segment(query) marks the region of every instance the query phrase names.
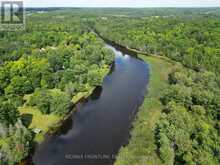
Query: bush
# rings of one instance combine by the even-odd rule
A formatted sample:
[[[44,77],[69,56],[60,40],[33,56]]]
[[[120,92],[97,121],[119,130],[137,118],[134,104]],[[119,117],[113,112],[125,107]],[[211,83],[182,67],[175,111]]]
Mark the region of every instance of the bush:
[[[71,101],[69,95],[65,93],[58,90],[56,90],[52,92],[52,96],[50,102],[50,113],[54,113],[59,115],[61,116],[65,114],[69,111],[70,107],[70,105]]]
[[[31,97],[29,103],[29,105],[33,106],[37,106],[42,113],[44,114],[48,114],[53,113],[57,114],[61,116],[65,114],[65,113],[69,111],[71,101],[70,98],[67,93],[63,92],[62,91],[57,89],[49,90],[41,89],[37,89]]]
[[[42,89],[38,89],[37,90],[36,89],[34,93],[31,97],[30,96],[29,105],[33,106],[37,106],[42,113],[45,114],[49,114],[50,112],[50,103],[51,97],[48,92],[48,90]]]
[[[176,84],[178,85],[172,85],[165,90],[163,96],[161,98],[162,103],[165,105],[169,103],[170,101],[174,101],[179,104],[187,107],[190,107],[192,105],[191,90],[192,92],[191,88],[190,88],[182,85]]]
[[[160,145],[160,150],[159,148],[160,156],[162,160],[165,165],[173,165],[174,161],[174,151],[171,145],[170,141],[167,136],[163,133],[160,133],[159,141]]]
[[[0,123],[7,125],[13,124],[17,121],[19,114],[19,113],[15,107],[11,102],[7,101],[2,101],[4,102],[0,102]]]
[[[26,157],[27,157],[30,150],[30,143],[32,139],[32,135],[30,131],[24,127],[20,120],[12,127],[14,128],[10,128],[10,133],[8,137],[6,138],[4,142],[1,146],[0,153],[1,155],[0,160],[0,164],[5,165],[13,165],[19,162]]]
[[[193,90],[192,97],[193,103],[197,105],[201,105],[205,107],[210,107],[210,105],[212,105],[215,96],[214,96],[213,92],[209,91],[210,90],[206,90],[202,89],[204,90],[194,88]]]

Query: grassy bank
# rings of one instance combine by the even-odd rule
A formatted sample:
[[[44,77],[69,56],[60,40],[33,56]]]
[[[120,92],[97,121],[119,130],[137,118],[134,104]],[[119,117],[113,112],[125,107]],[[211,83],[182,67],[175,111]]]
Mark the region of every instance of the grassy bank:
[[[114,165],[146,165],[146,163],[149,165],[161,164],[160,160],[156,153],[156,146],[154,140],[154,130],[157,122],[161,114],[162,106],[159,100],[160,95],[162,91],[168,84],[168,75],[176,66],[175,64],[168,60],[155,57],[151,56],[140,55],[140,57],[150,65],[150,80],[148,88],[148,92],[147,92],[142,106],[141,106],[136,119],[133,125],[134,128],[131,132],[131,138],[128,145],[122,148],[119,152],[118,157]]]
[[[27,124],[29,129],[37,129],[41,130],[41,132],[35,136],[34,141],[40,143],[44,138],[44,134],[49,131],[49,129],[61,120],[61,117],[58,116],[53,114],[47,115],[42,114],[36,107],[32,107],[24,106],[25,107],[20,107],[19,110],[20,113]]]
[[[58,128],[59,128],[63,121],[71,114],[67,114],[62,116],[58,116],[58,115],[52,113],[47,115],[42,113],[41,112],[37,107],[27,106],[27,102],[29,102],[31,95],[25,95],[23,99],[27,101],[23,106],[18,109],[24,122],[28,127],[30,129],[34,131],[35,130],[39,131],[39,132],[35,134],[34,141],[34,142],[39,143],[41,143],[44,139],[46,133],[48,133],[52,132]],[[91,86],[87,85],[84,92],[78,92],[71,100],[73,104],[75,104],[82,99],[89,97],[93,92],[95,88],[94,86]],[[102,81],[109,72],[111,68],[107,65],[100,69],[100,74]],[[51,92],[55,91],[58,89],[52,89]],[[1,143],[1,138],[0,141]]]

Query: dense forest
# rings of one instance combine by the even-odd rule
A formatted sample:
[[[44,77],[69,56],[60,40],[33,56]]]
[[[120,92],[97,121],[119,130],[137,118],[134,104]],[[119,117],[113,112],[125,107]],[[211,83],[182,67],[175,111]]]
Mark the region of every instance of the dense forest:
[[[0,42],[0,146],[1,156],[0,164],[12,165],[20,161],[27,156],[32,146],[35,137],[34,128],[29,129],[29,116],[26,114],[22,114],[22,110],[28,107],[28,111],[37,111],[41,114],[63,117],[69,112],[72,104],[72,98],[81,92],[85,92],[90,90],[94,87],[101,85],[103,78],[108,71],[111,64],[114,58],[113,52],[105,47],[104,42],[94,34],[87,31],[80,22],[80,18],[70,15],[64,15],[55,12],[47,14],[32,14],[27,17],[26,31],[6,32],[0,32],[1,39]],[[44,127],[43,121],[40,121]]]
[[[180,69],[170,74],[169,81],[171,85],[164,91],[161,100],[165,107],[163,113],[155,131],[155,137],[157,140],[159,153],[163,163],[168,164],[172,164],[176,163],[183,164],[219,164],[220,160],[220,144],[219,131],[220,129],[219,124],[220,93],[219,86],[217,83],[215,74],[208,71],[200,72],[196,72],[189,70]]]
[[[103,37],[113,41],[128,48],[158,57],[164,56],[183,65],[175,68],[169,75],[169,85],[162,91],[158,91],[162,108],[161,113],[154,130],[154,140],[156,147],[154,151],[159,157],[161,164],[199,164],[203,165],[220,163],[220,61],[220,10],[216,8],[208,8],[206,9],[122,9],[118,10],[114,9],[56,9],[49,11],[37,12],[41,9],[27,11],[27,23],[25,31],[7,32],[0,32],[0,154],[0,165],[12,165],[27,157],[35,142],[39,142],[39,137],[36,132],[46,133],[53,123],[62,118],[68,113],[78,97],[90,91],[95,87],[101,85],[102,81],[114,59],[114,53],[105,47],[104,41],[93,32],[94,29]],[[131,165],[136,164],[137,160],[130,157],[128,153],[135,149],[136,156],[142,152],[147,156],[151,152],[146,149],[148,144],[142,142],[147,146],[141,145],[126,151],[128,158],[115,163],[123,165]],[[36,130],[38,122],[36,116],[41,116],[41,122],[53,121],[49,124],[41,123],[47,127],[40,130]],[[147,133],[140,127],[140,136],[145,137]],[[29,122],[30,118],[36,119],[34,124]],[[140,122],[141,127],[145,122]]]
[[[162,164],[201,164],[205,165],[210,164],[220,164],[220,128],[219,126],[220,112],[220,27],[219,10],[212,9],[200,10],[180,9],[180,11],[169,9],[171,10],[162,10],[152,15],[152,12],[147,12],[137,15],[133,15],[121,16],[105,16],[98,20],[92,25],[102,36],[128,48],[154,56],[165,56],[179,63],[186,67],[179,67],[173,70],[169,76],[169,86],[160,95],[161,103],[164,105],[160,119],[156,123],[154,138],[157,148],[155,151],[158,155]],[[125,160],[119,160],[116,164],[135,164],[134,155]],[[139,148],[133,149],[141,152],[144,148],[139,146]],[[125,149],[123,151],[128,153],[134,151],[129,151]],[[141,136],[145,136],[146,132],[142,132]],[[147,157],[150,151],[145,151]]]
[[[219,44],[220,40],[220,36],[219,25],[220,27],[219,17],[199,16],[195,15],[190,17],[184,16],[175,16],[171,15],[146,17],[136,18],[116,17],[104,18],[98,21],[95,27],[103,36],[120,44],[126,46],[130,48],[137,49],[150,54],[162,55],[181,62],[188,67],[198,70],[204,69],[219,73],[220,73],[219,67],[220,63],[219,55],[220,53],[220,49]]]

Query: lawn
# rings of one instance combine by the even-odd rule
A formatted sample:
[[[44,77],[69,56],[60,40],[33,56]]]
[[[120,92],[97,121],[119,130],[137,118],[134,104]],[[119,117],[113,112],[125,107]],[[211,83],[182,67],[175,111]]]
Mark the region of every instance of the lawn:
[[[150,80],[145,98],[143,103],[138,113],[135,122],[134,120],[133,128],[131,132],[131,138],[128,145],[122,148],[119,152],[117,160],[114,165],[146,165],[146,161],[148,165],[161,164],[160,160],[156,152],[156,146],[154,140],[154,133],[156,124],[160,117],[162,109],[163,108],[159,100],[160,95],[162,90],[168,85],[168,75],[177,65],[171,61],[161,58],[150,56],[142,55],[138,56],[144,60],[150,65]]]
[[[60,116],[53,114],[46,115],[41,113],[40,110],[37,109],[37,107],[31,107],[26,105],[28,104],[24,104],[24,106],[19,108],[19,111],[22,117],[22,119],[24,123],[29,129],[36,130],[40,130],[40,133],[36,134],[34,141],[38,143],[42,142],[44,139],[44,135],[61,121],[65,116],[60,117]],[[72,99],[72,101],[74,104],[78,102],[80,99],[85,98],[92,94],[92,93],[95,88],[88,85],[85,92],[80,92],[75,95]],[[108,73],[110,69],[108,66],[104,66],[100,71],[101,76],[102,80]],[[31,95],[30,93],[30,95],[26,95],[24,96],[24,100],[28,103],[30,99]],[[49,91],[54,92],[59,89],[52,89]],[[1,144],[1,139],[0,142]]]
[[[75,104],[83,98],[86,98],[91,95],[93,91],[95,88],[96,87],[89,87],[89,89],[85,92],[81,92],[77,93],[74,97],[73,95],[72,102]]]
[[[22,117],[22,121],[23,119],[25,124],[26,125],[31,129],[40,129],[41,131],[41,133],[36,135],[35,137],[35,141],[37,142],[41,142],[43,139],[44,134],[53,126],[60,121],[61,117],[58,116],[53,114],[47,115],[41,113],[37,108],[33,107],[24,106],[19,108],[19,111]]]

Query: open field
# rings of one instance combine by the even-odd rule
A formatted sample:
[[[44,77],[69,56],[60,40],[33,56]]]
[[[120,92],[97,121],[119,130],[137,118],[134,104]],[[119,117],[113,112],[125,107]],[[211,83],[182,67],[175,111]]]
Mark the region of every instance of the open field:
[[[25,122],[29,125],[28,128],[33,129],[39,129],[42,131],[34,137],[36,142],[41,142],[43,139],[44,134],[49,131],[49,130],[54,124],[58,123],[61,118],[61,117],[58,116],[53,114],[46,115],[41,113],[37,108],[33,107],[21,107],[20,109],[19,107],[19,112],[20,112],[22,116],[25,120],[24,122]]]
[[[160,160],[156,152],[156,147],[155,142],[154,131],[156,124],[159,119],[161,114],[162,108],[159,98],[163,89],[168,85],[168,74],[177,66],[172,63],[167,61],[167,60],[151,56],[140,55],[140,57],[150,65],[150,80],[148,88],[145,99],[142,106],[141,106],[136,119],[133,125],[134,128],[131,132],[131,138],[129,144],[125,147],[121,148],[118,157],[117,162],[116,160],[115,165],[128,165],[132,164],[134,165],[138,164],[141,165],[141,164],[145,165],[147,160],[149,165],[160,164]]]

